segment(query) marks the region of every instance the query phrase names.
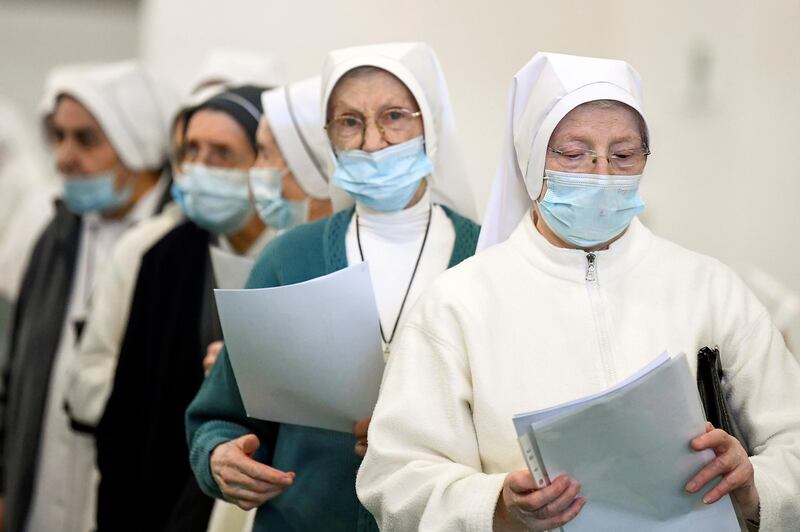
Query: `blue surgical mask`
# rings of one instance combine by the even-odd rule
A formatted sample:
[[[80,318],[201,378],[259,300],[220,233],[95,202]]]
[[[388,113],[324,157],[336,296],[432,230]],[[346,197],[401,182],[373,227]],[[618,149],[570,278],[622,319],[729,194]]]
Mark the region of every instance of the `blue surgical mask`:
[[[76,214],[83,214],[96,211],[112,211],[128,203],[132,196],[132,187],[130,183],[119,190],[115,189],[115,181],[116,175],[114,171],[110,171],[89,175],[64,178],[64,201],[68,209]]]
[[[379,151],[370,153],[360,150],[338,151],[336,155],[336,170],[333,177],[334,184],[348,192],[357,202],[370,208],[382,211],[397,211],[403,209],[410,201],[418,189],[422,179],[432,173],[433,165],[424,148],[424,138],[420,136],[406,142],[390,146]]]
[[[288,173],[288,169],[282,171],[275,168],[251,168],[249,172],[250,185],[255,203],[256,211],[263,222],[268,225],[277,229],[287,229],[306,222],[308,217],[310,202],[308,198],[298,201],[285,199],[282,194],[282,187],[283,177]]]
[[[547,170],[545,174],[547,189],[543,198],[538,201],[538,211],[551,230],[562,240],[582,248],[591,248],[612,240],[626,229],[634,217],[644,209],[644,203],[639,193],[639,185],[642,175],[606,175],[557,172]]]
[[[243,227],[253,214],[248,185],[248,171],[244,169],[230,169],[211,167],[200,164],[185,164],[182,168],[181,176],[175,180],[172,189],[172,196],[186,215],[199,226],[214,233],[228,235],[236,232]]]

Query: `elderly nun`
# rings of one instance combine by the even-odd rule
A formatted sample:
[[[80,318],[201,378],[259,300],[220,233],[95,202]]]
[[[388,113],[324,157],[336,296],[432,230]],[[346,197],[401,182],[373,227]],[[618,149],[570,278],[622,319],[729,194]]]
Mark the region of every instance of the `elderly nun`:
[[[95,483],[93,442],[90,437],[72,431],[62,403],[67,373],[84,325],[97,274],[113,244],[126,229],[160,211],[169,188],[166,171],[168,122],[173,106],[173,96],[134,61],[102,65],[60,67],[48,79],[42,107],[55,154],[57,169],[63,178],[63,195],[55,207],[55,214],[37,242],[22,283],[0,393],[0,444],[6,530],[84,531],[90,528]]]
[[[423,43],[401,43],[343,49],[331,53],[324,68],[322,108],[326,118],[331,155],[335,155],[334,185],[346,191],[357,204],[317,222],[293,230],[272,242],[256,264],[247,285],[251,288],[296,284],[369,259],[386,353],[393,346],[409,308],[438,274],[473,254],[479,228],[463,215],[473,215],[472,199],[458,152],[451,109],[443,74],[433,51]],[[354,483],[365,445],[367,419],[358,424],[359,442],[356,435],[247,418],[227,353],[224,349],[187,413],[190,459],[198,481],[205,492],[234,502],[244,508],[258,507],[255,530],[308,530],[347,531],[375,529],[374,519],[357,503]],[[264,346],[264,356],[269,356],[269,346]]]
[[[762,306],[730,270],[715,260],[687,250],[654,235],[636,217],[644,205],[637,189],[649,154],[648,128],[643,115],[639,76],[628,64],[619,61],[540,53],[514,77],[505,145],[479,244],[486,250],[440,277],[409,317],[402,339],[390,359],[370,429],[370,447],[358,476],[358,495],[383,528],[398,531],[435,530],[545,530],[561,527],[592,502],[592,493],[580,494],[580,480],[562,476],[537,491],[523,459],[511,420],[513,414],[545,408],[603,390],[628,377],[662,351],[695,353],[705,345],[719,345],[727,379],[725,393],[754,455],[749,456],[735,438],[715,428],[691,441],[693,450],[713,449],[719,457],[677,490],[696,492],[719,477],[724,479],[704,496],[710,504],[729,492],[745,518],[761,523],[761,531],[793,530],[800,519],[800,390],[800,369]]]
[[[280,112],[264,115],[264,90],[249,85],[224,91],[192,110],[187,118],[183,170],[174,187],[176,198],[188,220],[178,225],[150,248],[142,258],[111,392],[97,430],[98,463],[101,474],[98,501],[98,530],[176,530],[188,525],[195,529],[205,529],[213,500],[200,493],[185,459],[188,454],[183,427],[183,414],[204,378],[202,360],[207,344],[222,338],[212,294],[216,284],[209,257],[211,244],[235,254],[255,257],[277,233],[304,222],[312,212],[319,216],[330,213],[324,176],[312,175],[299,179],[280,154],[277,139],[295,139],[299,126],[282,119]],[[297,98],[295,105],[317,110],[319,82],[300,93],[292,91]],[[131,517],[126,511],[134,494],[145,495],[148,511]],[[303,187],[303,182],[318,195],[321,187],[324,196],[313,199]],[[265,172],[280,179],[263,183]],[[307,166],[298,165],[297,174]],[[296,158],[312,156],[306,152]]]
[[[73,425],[93,429],[99,421],[112,387],[117,358],[121,346],[142,255],[167,233],[187,220],[178,203],[171,202],[156,216],[125,232],[110,252],[107,262],[98,274],[97,286],[93,293],[91,307],[79,348],[71,368],[66,393],[66,402]],[[172,121],[172,176],[180,176],[180,165],[176,157],[181,151],[185,125],[185,116],[203,102],[235,86],[254,85],[270,87],[283,76],[274,67],[275,60],[268,54],[263,57],[229,51],[215,51],[210,54],[204,67],[194,79],[188,94],[184,98]],[[206,98],[198,99],[201,91]]]

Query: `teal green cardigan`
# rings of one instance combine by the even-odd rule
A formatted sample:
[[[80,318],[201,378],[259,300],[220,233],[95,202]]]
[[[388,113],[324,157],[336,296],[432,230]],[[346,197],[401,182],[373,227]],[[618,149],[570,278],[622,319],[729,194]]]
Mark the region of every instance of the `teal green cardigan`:
[[[250,433],[257,434],[262,444],[255,458],[280,470],[296,472],[295,483],[283,493],[260,507],[257,513],[255,530],[272,532],[318,530],[351,532],[377,530],[374,519],[360,504],[356,497],[355,480],[360,461],[354,452],[355,435],[293,425],[267,422],[247,417],[227,353],[223,348],[216,363],[186,413],[186,426],[191,466],[202,490],[209,495],[220,499],[222,495],[210,472],[209,457],[214,448],[222,443]],[[247,283],[247,288],[271,287],[294,284],[331,273],[347,267],[345,235],[354,210],[350,208],[318,221],[298,227],[276,239],[267,246],[256,263]],[[448,268],[474,254],[479,230],[476,224],[448,209],[444,208],[454,227],[456,236]]]

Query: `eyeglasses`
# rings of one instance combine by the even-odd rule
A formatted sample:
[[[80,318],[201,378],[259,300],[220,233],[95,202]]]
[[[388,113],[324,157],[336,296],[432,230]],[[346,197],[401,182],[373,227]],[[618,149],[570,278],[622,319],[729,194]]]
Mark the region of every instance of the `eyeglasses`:
[[[409,133],[413,129],[416,122],[421,116],[421,111],[413,111],[403,108],[390,108],[381,112],[374,120],[376,127],[385,141],[390,144],[395,144],[406,141]],[[355,146],[362,146],[364,139],[364,134],[366,127],[366,119],[352,114],[343,114],[331,120],[324,126],[331,141],[336,147]]]
[[[605,158],[613,170],[623,174],[636,174],[641,172],[644,168],[647,158],[651,153],[647,147],[623,147],[614,149],[611,153],[603,156],[594,151],[579,147],[564,146],[558,148],[548,147],[548,151],[554,154],[556,160],[560,166],[570,171],[592,171],[599,158]]]

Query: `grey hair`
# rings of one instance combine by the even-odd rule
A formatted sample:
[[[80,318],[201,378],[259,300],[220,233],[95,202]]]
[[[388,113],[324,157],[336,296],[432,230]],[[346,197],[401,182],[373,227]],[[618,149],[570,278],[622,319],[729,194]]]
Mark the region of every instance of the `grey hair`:
[[[638,126],[644,147],[649,148],[649,134],[647,125],[642,115],[632,107],[622,102],[616,100],[603,99],[586,102],[576,107],[591,107],[604,109],[615,108],[619,109],[622,108],[632,111],[637,117]]]

